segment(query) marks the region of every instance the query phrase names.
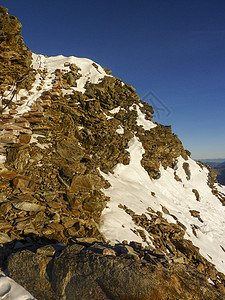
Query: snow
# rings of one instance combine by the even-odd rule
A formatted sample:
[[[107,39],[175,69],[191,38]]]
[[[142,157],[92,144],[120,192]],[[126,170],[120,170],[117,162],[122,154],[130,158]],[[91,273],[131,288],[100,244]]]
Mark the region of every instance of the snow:
[[[117,126],[120,127],[115,131],[119,134],[124,134],[124,129],[121,125]]]
[[[130,153],[130,161],[129,165],[118,164],[115,168],[113,173],[106,174],[101,172],[102,176],[112,184],[110,188],[103,190],[106,196],[111,197],[106,207],[103,211],[100,225],[100,229],[106,238],[112,241],[134,240],[140,242],[142,237],[135,235],[132,230],[139,228],[133,222],[130,216],[122,209],[118,207],[119,204],[125,205],[137,214],[147,213],[147,208],[150,207],[155,211],[161,211],[164,217],[168,222],[175,223],[175,219],[171,216],[162,212],[162,206],[166,207],[170,213],[177,217],[179,221],[187,227],[185,238],[191,240],[195,246],[200,247],[199,251],[206,259],[214,264],[219,271],[225,273],[225,255],[221,247],[225,248],[225,237],[224,233],[225,219],[225,209],[216,196],[212,194],[211,190],[207,184],[207,179],[208,171],[204,166],[203,170],[195,161],[189,158],[186,162],[182,157],[178,157],[178,164],[177,175],[181,178],[182,182],[176,181],[174,177],[174,170],[171,168],[164,169],[161,165],[160,169],[161,177],[156,180],[151,180],[148,174],[141,165],[141,160],[144,153],[144,148],[136,136],[129,143],[127,151]],[[184,161],[190,165],[191,177],[188,181],[183,166]],[[203,223],[190,214],[190,210],[198,210]],[[200,196],[200,201],[197,201],[192,189],[197,189]],[[196,228],[197,238],[194,234],[192,230],[193,224]],[[155,196],[151,196],[151,192],[155,192]],[[150,234],[147,240],[151,240]],[[144,241],[143,245],[147,244]]]
[[[43,144],[39,143],[38,138],[38,137],[45,138],[45,137],[44,135],[36,134],[32,134],[30,142],[30,144],[35,143],[36,145],[37,146],[42,149],[44,149],[49,148],[50,144],[42,143]]]
[[[2,272],[0,272],[0,299],[5,300],[35,300],[35,298],[21,286],[15,282],[15,281],[8,277]]]
[[[144,114],[141,111],[139,106],[141,106],[142,108],[143,104],[142,103],[138,104],[140,105],[134,104],[130,107],[129,108],[130,111],[135,110],[137,111],[137,124],[138,126],[142,126],[145,130],[149,130],[157,126],[157,124],[155,124],[151,121],[146,119]]]
[[[150,121],[146,119],[144,114],[141,111],[138,105],[136,105],[137,115],[138,113],[137,120],[137,125],[140,126],[144,126],[142,127],[146,130],[149,130],[157,126],[157,125]]]
[[[207,279],[210,284],[214,285],[214,282],[209,278]]]
[[[103,113],[107,120],[109,120],[113,118],[114,117],[109,116],[105,113],[103,111]]]
[[[119,105],[118,107],[117,107],[113,109],[108,111],[112,114],[115,114],[119,112],[121,108]]]
[[[6,160],[6,156],[2,154],[0,154],[0,164],[3,164]]]
[[[98,64],[93,62],[92,60],[85,58],[78,58],[73,56],[67,57],[61,55],[50,57],[46,57],[42,55],[39,55],[33,54],[33,65],[34,69],[39,67],[39,62],[41,59],[41,66],[47,68],[48,72],[53,72],[57,69],[63,70],[68,72],[70,70],[69,66],[65,66],[65,63],[74,64],[79,68],[82,69],[78,72],[82,75],[76,82],[78,87],[74,87],[71,89],[84,93],[86,90],[84,85],[88,82],[95,84],[99,83],[105,76],[110,76],[111,78],[111,75],[107,75],[103,68]]]
[[[76,82],[78,87],[72,87],[68,90],[63,89],[63,95],[68,94],[72,94],[75,90],[83,93],[86,91],[85,86],[87,82],[95,84],[99,83],[105,76],[112,76],[107,74],[101,66],[89,59],[85,58],[78,58],[73,56],[67,57],[60,55],[59,56],[47,57],[43,55],[39,55],[32,53],[32,65],[34,69],[38,70],[42,70],[47,69],[47,74],[43,81],[40,74],[36,74],[35,81],[30,91],[26,91],[25,89],[21,89],[13,102],[18,103],[21,99],[21,97],[27,97],[23,104],[17,107],[18,113],[14,116],[19,117],[25,112],[29,112],[31,107],[41,95],[45,91],[47,91],[53,88],[53,82],[55,78],[55,74],[54,73],[57,68],[65,72],[69,72],[70,70],[69,66],[63,66],[67,63],[72,64],[76,64],[78,68],[81,68],[78,72],[82,75]],[[4,99],[9,100],[11,96],[10,94]],[[9,113],[9,109],[5,109],[5,113]],[[37,87],[41,87],[41,89],[37,91]]]

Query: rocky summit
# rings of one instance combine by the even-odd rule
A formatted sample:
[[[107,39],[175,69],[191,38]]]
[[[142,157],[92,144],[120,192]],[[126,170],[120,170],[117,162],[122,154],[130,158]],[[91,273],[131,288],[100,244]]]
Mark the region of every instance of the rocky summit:
[[[49,57],[32,53],[24,44],[20,33],[21,25],[16,17],[8,15],[7,9],[0,7],[0,95],[1,99],[0,144],[0,268],[37,299],[221,299],[225,299],[225,242],[224,231],[225,209],[225,187],[216,182],[216,173],[209,167],[200,162],[194,162],[170,127],[153,122],[153,107],[141,100],[132,86],[113,76],[109,70],[88,59],[59,56]],[[4,289],[4,275],[0,280],[0,296],[12,297],[9,289]]]

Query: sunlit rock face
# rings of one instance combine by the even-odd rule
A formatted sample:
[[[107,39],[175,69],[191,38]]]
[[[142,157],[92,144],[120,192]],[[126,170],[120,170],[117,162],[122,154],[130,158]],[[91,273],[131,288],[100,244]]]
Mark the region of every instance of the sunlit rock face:
[[[93,259],[88,268],[97,273],[80,287],[81,298],[83,288],[88,296],[93,291],[93,299],[101,294],[102,299],[149,299],[153,294],[162,300],[168,290],[175,299],[179,293],[185,300],[189,297],[202,298],[193,291],[204,285],[204,295],[217,299],[223,296],[225,265],[224,212],[225,188],[217,183],[213,171],[202,163],[193,161],[171,128],[154,122],[153,107],[141,100],[132,86],[113,76],[109,71],[89,59],[63,56],[49,57],[32,53],[24,46],[20,33],[21,26],[17,19],[8,15],[6,9],[0,8],[2,19],[1,50],[2,60],[1,86],[3,106],[9,103],[0,116],[0,267],[11,269],[10,274],[16,281],[23,272],[24,278],[19,281],[35,296],[42,294],[44,286],[52,296],[60,293],[68,299],[74,290],[75,281],[80,282],[75,267]],[[133,274],[138,274],[137,287],[143,275],[153,270],[153,274],[143,285],[144,295],[136,290],[127,298],[122,289],[127,284],[120,264],[126,268],[132,282]],[[74,279],[65,272],[60,273],[60,266],[66,264],[63,257],[74,257]],[[121,279],[120,285],[115,284],[109,293],[110,272],[115,272]],[[12,99],[13,82],[25,74],[25,78]],[[38,278],[39,285],[25,281],[30,267],[33,273],[32,278]],[[153,279],[158,289],[146,288]],[[97,282],[97,276],[103,277],[108,276],[106,281]],[[181,273],[185,282],[185,288],[178,278]],[[88,290],[88,281],[94,284],[93,290]],[[66,279],[61,288],[55,283]],[[192,274],[198,278],[194,285]],[[27,263],[22,271],[25,256]],[[107,264],[109,271],[102,272]],[[95,259],[101,264],[96,268]],[[162,287],[162,277],[166,281]],[[120,293],[115,291],[119,285]],[[76,246],[68,247],[73,242]],[[174,284],[175,290],[169,289]]]
[[[3,90],[7,85],[11,85],[23,75],[27,72],[31,64],[31,52],[25,45],[24,47],[23,39],[20,34],[21,34],[21,28],[22,26],[17,17],[11,16],[8,14],[8,10],[6,8],[0,7],[0,21],[1,19],[0,28],[0,70],[1,68],[0,77],[0,82],[1,90]]]

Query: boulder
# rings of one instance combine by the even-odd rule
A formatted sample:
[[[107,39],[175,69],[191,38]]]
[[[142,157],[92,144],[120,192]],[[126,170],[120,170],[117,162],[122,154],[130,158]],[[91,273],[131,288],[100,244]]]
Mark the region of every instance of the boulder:
[[[225,294],[216,289],[213,285],[208,282],[205,276],[194,268],[178,262],[171,263],[169,267],[164,266],[159,262],[154,264],[144,259],[140,260],[136,260],[130,257],[124,257],[124,254],[113,249],[109,244],[86,244],[86,246],[79,244],[68,246],[63,250],[53,257],[54,252],[50,251],[45,247],[46,251],[40,250],[35,253],[25,250],[16,253],[10,256],[8,264],[9,276],[28,290],[32,295],[38,299],[64,299],[69,300],[80,299],[84,300],[111,299],[119,299],[123,300],[134,299],[153,299],[158,300],[177,299],[196,299],[213,300],[224,299]],[[100,247],[102,251],[96,251]]]

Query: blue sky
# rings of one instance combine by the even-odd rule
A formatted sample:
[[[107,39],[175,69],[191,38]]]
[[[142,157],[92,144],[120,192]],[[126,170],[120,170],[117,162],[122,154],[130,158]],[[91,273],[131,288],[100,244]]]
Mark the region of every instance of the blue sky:
[[[174,133],[178,134],[185,148],[190,149],[193,158],[225,158],[225,97],[224,93],[225,65],[225,0],[175,0],[141,1],[131,0],[97,1],[50,0],[46,1],[10,0],[2,0],[1,5],[9,8],[9,13],[18,17],[23,25],[22,34],[26,45],[34,52],[48,55],[48,56],[61,54],[69,56],[87,57],[112,70],[114,75],[133,85],[141,98],[154,105],[156,111],[154,120],[166,125],[171,124]]]

